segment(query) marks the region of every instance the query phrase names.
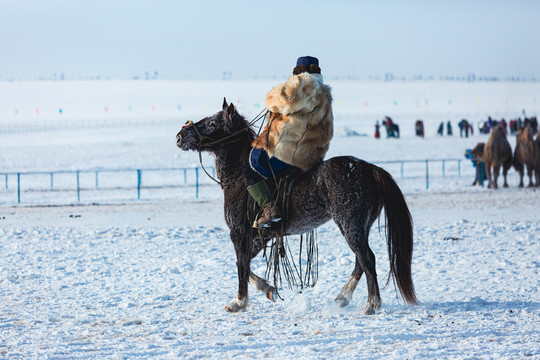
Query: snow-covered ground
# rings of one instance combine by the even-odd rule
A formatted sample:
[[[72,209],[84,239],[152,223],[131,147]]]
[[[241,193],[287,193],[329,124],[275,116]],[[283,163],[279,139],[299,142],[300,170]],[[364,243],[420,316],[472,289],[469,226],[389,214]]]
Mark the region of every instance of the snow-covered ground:
[[[330,222],[319,229],[319,283],[300,293],[285,288],[280,292],[285,300],[272,303],[250,286],[250,304],[247,311],[232,315],[222,309],[235,296],[237,283],[234,253],[223,218],[220,192],[213,192],[199,201],[175,196],[69,206],[0,205],[0,358],[278,358],[349,359],[353,358],[518,359],[540,358],[539,320],[540,188],[517,188],[518,178],[512,169],[509,178],[510,188],[495,191],[470,186],[474,177],[471,165],[464,162],[462,178],[451,172],[424,191],[422,180],[397,180],[404,191],[414,219],[415,247],[413,259],[413,275],[420,306],[406,306],[391,285],[382,290],[383,308],[372,316],[360,315],[368,293],[362,279],[349,306],[339,310],[332,302],[354,267],[354,257],[336,226]],[[218,111],[223,95],[244,105],[256,115],[257,102],[274,82],[254,83],[190,83],[192,91],[180,92],[175,103],[171,92],[187,86],[175,83],[153,84],[144,92],[141,83],[112,84],[110,93],[136,93],[133,99],[104,101],[95,94],[106,97],[105,82],[59,84],[0,83],[2,95],[0,126],[0,172],[133,167],[187,167],[199,165],[197,154],[180,152],[174,145],[174,136],[184,121]],[[357,84],[344,82],[333,84],[336,112],[336,134],[328,156],[351,154],[373,162],[390,160],[462,158],[464,150],[488,138],[477,133],[470,139],[435,136],[435,127],[441,118],[429,115],[421,106],[398,112],[369,110],[380,99],[381,108],[391,109],[397,96],[411,100],[430,85],[434,100],[428,98],[431,114],[442,114],[455,124],[460,118],[445,112],[449,96],[453,105],[474,93],[470,106],[464,106],[454,113],[480,114],[478,107],[501,98],[503,106],[492,111],[503,113],[506,97],[515,102],[515,116],[534,110],[517,100],[531,101],[540,94],[536,84],[442,84]],[[170,106],[169,113],[157,116],[120,114],[107,121],[84,112],[95,104],[108,105],[108,116],[115,107],[144,105],[146,91]],[[350,135],[349,129],[371,135],[374,121],[390,114],[402,127],[403,139],[392,140]],[[376,256],[380,285],[384,285],[389,270],[382,225],[371,230],[370,243]],[[33,116],[47,115],[41,104],[40,115],[35,114],[34,98],[51,105],[63,97],[71,99],[73,117],[52,115],[39,124]],[[413,137],[413,122],[418,117],[426,120],[427,138]],[[263,276],[266,265],[261,256],[253,262],[252,270]],[[355,90],[362,106],[343,110]],[[367,106],[363,103],[370,86],[376,90]],[[10,108],[17,106],[19,119],[13,119]],[[516,139],[508,137],[513,147]]]

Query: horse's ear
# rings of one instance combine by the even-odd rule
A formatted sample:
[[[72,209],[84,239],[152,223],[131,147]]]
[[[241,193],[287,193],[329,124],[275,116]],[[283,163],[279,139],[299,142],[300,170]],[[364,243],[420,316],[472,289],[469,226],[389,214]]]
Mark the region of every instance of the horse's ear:
[[[224,107],[223,117],[225,121],[229,121],[232,120],[233,117],[235,112],[235,108],[233,104],[231,102],[225,109]]]
[[[222,110],[225,111],[226,111],[226,110],[228,106],[225,96],[224,98],[223,104],[222,106]]]

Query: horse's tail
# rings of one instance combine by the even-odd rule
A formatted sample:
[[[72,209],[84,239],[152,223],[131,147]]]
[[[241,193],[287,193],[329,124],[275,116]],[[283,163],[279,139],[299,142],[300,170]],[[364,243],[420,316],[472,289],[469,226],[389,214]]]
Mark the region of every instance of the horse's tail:
[[[411,265],[413,250],[413,233],[412,218],[402,192],[390,174],[386,171],[378,167],[374,166],[374,177],[377,185],[378,193],[385,210],[385,216],[387,227],[387,240],[390,265],[390,274],[393,278],[403,298],[408,304],[417,305],[417,301],[411,274]]]

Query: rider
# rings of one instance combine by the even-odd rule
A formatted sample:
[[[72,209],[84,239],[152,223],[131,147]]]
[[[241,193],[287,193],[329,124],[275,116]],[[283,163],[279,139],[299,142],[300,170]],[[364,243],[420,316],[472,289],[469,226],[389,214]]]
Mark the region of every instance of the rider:
[[[333,134],[332,96],[330,87],[324,84],[318,59],[310,56],[305,56],[298,59],[292,75],[287,81],[271,89],[266,98],[267,117],[268,123],[262,133],[252,143],[252,148],[249,159],[250,166],[246,166],[244,173],[248,186],[247,190],[262,208],[262,214],[252,225],[257,228],[270,227],[272,222],[279,222],[281,218],[280,208],[273,203],[270,192],[264,180],[281,175],[295,169],[307,171],[323,161]]]

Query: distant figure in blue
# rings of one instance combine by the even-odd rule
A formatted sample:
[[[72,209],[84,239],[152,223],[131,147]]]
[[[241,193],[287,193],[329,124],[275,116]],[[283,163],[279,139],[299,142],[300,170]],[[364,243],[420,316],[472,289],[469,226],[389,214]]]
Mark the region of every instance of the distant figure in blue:
[[[466,149],[465,156],[466,158],[471,160],[473,165],[476,169],[476,173],[474,181],[472,186],[479,185],[483,186],[483,183],[486,177],[485,174],[485,166],[481,156],[485,147],[485,143],[481,142],[476,145],[474,149]]]
[[[491,132],[491,128],[492,128],[494,124],[494,120],[490,117],[492,116],[488,116],[487,128],[488,126],[487,133],[489,134]]]
[[[437,133],[438,135],[443,136],[444,126],[444,122],[441,122],[438,128]]]

